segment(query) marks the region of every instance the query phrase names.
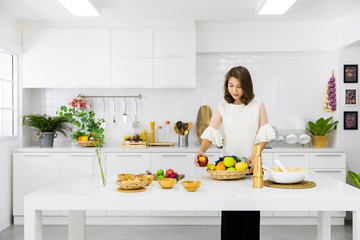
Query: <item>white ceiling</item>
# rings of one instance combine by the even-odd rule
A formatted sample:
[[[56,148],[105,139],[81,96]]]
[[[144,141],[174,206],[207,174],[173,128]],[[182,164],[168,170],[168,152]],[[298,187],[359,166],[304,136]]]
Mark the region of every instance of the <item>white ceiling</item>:
[[[360,0],[298,0],[284,16],[257,16],[253,13],[258,0],[96,0],[102,9],[102,16],[97,18],[91,17],[74,17],[56,0],[0,0],[0,10],[19,20],[42,21],[77,20],[81,19],[90,20],[159,20],[184,20],[207,21],[225,21],[248,22],[271,21],[328,21],[342,16],[354,9],[360,6]]]

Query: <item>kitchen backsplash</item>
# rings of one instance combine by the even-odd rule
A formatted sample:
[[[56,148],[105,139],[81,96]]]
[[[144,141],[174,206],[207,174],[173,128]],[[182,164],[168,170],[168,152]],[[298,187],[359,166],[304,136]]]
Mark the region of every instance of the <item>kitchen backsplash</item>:
[[[196,88],[192,89],[51,89],[23,89],[23,114],[32,113],[46,113],[53,116],[61,105],[66,105],[80,93],[84,95],[137,95],[141,93],[142,97],[138,102],[138,119],[150,133],[150,121],[155,121],[157,126],[164,125],[166,120],[170,121],[172,127],[175,122],[180,120],[195,123],[189,134],[189,146],[199,145],[196,135],[196,121],[198,110],[201,105],[210,105],[212,112],[216,105],[223,97],[223,88],[224,76],[229,69],[235,66],[242,65],[248,68],[253,78],[255,95],[263,100],[267,109],[269,123],[276,126],[297,117],[307,120],[313,120],[324,115],[322,108],[325,87],[336,62],[331,52],[293,52],[289,53],[207,53],[197,54],[197,70]],[[121,143],[125,134],[131,132],[131,125],[134,120],[135,106],[134,99],[127,99],[127,109],[128,119],[125,125],[122,120],[123,109],[123,99],[116,99],[116,125],[112,121],[112,99],[106,99],[105,118],[107,123],[105,132],[106,142]],[[29,129],[24,129],[24,136],[33,136],[24,138],[25,145],[38,145],[37,140]],[[74,144],[71,138],[60,135],[55,141],[55,146]],[[94,99],[94,110],[98,116],[102,117],[102,99]],[[172,140],[177,144],[177,135],[172,131]],[[335,77],[340,76],[335,71]]]

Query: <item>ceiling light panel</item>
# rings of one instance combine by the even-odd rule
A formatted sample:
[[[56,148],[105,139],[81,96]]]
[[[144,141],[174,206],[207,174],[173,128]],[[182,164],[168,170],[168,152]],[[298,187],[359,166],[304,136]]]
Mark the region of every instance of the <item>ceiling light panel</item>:
[[[260,0],[257,5],[255,11],[257,15],[282,15],[297,1],[295,0]]]
[[[77,16],[100,16],[100,12],[99,9],[94,1],[90,0],[59,0],[59,1],[72,15]]]

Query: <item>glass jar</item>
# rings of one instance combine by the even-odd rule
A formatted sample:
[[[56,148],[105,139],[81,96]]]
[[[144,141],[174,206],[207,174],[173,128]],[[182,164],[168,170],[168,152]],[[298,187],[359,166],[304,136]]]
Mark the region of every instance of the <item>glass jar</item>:
[[[172,142],[171,139],[171,132],[170,121],[165,121],[164,132],[164,142],[168,142],[166,143]]]
[[[145,129],[144,128],[141,132],[140,137],[143,141],[143,142],[147,142],[147,130]]]
[[[163,135],[164,137],[162,126],[158,126],[157,137],[157,138],[156,142],[160,142],[158,143],[163,142],[164,142]]]

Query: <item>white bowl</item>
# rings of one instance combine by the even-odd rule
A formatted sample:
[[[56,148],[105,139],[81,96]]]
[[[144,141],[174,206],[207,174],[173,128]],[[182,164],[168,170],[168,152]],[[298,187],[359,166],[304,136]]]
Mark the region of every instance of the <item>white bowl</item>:
[[[288,184],[301,182],[308,175],[309,171],[307,168],[293,167],[286,167],[287,172],[282,172],[282,171],[279,167],[275,167],[273,168],[269,168],[273,171],[269,171],[265,169],[264,170],[264,174],[267,179],[273,182],[284,184]]]
[[[305,134],[301,134],[299,137],[299,143],[302,144],[307,144],[311,141],[311,137],[309,135]]]
[[[298,137],[294,134],[289,134],[286,138],[286,140],[285,140],[287,144],[294,144],[298,142]]]

